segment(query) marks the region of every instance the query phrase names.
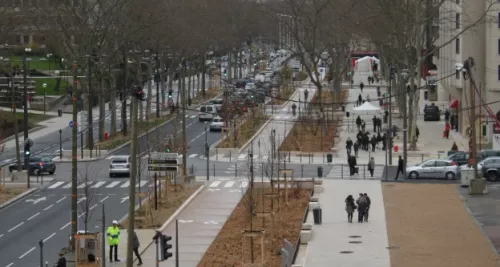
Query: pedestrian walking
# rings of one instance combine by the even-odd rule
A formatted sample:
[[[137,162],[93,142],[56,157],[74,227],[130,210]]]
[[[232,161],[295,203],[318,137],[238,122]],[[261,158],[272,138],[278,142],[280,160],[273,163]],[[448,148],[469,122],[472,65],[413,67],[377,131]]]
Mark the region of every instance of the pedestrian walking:
[[[350,223],[352,223],[353,215],[354,212],[356,208],[355,201],[352,195],[350,195],[345,199],[346,207],[345,209],[347,213],[348,221]]]
[[[395,180],[397,180],[400,172],[404,177],[404,162],[401,155],[399,157],[398,163],[397,174],[395,178]]]
[[[65,257],[64,254],[65,253],[59,252],[59,258],[55,267],[65,267],[67,266],[67,262]]]
[[[451,148],[451,151],[458,151],[458,147],[456,143],[454,141],[453,144]]]
[[[377,143],[377,139],[375,134],[373,134],[371,139],[372,151],[373,152],[375,152],[376,145]]]
[[[370,209],[371,204],[371,200],[367,194],[368,193],[364,193],[364,196],[367,202],[367,206],[364,212],[364,222],[368,222],[369,211]]]
[[[359,147],[360,145],[358,139],[354,144],[353,146],[356,159],[357,157],[358,159],[358,155]]]
[[[450,118],[450,113],[448,109],[447,109],[444,114],[445,118],[445,122],[449,122]]]
[[[418,141],[420,133],[418,126],[416,126],[416,137],[417,141]]]
[[[446,122],[443,136],[444,138],[449,139],[450,126],[449,122]]]
[[[356,201],[356,203],[358,207],[358,223],[363,223],[364,219],[364,215],[366,211],[367,205],[367,200],[364,195],[365,194],[360,193],[358,198]]]
[[[371,178],[373,178],[374,171],[375,165],[374,157],[371,157],[371,158],[368,163],[368,169],[370,173]]]
[[[347,155],[350,156],[351,154],[353,143],[350,137],[348,137],[348,139],[346,141],[346,147]]]
[[[362,120],[361,125],[361,129],[363,133],[365,132],[366,124],[364,120]]]
[[[373,123],[373,132],[375,133],[376,132],[377,124],[377,118],[375,115],[372,119]]]
[[[360,106],[362,103],[363,99],[362,94],[359,94],[358,97],[357,105]]]
[[[137,266],[141,266],[143,264],[142,259],[140,255],[138,250],[140,246],[139,240],[135,231],[134,230],[133,245],[133,251],[139,262],[137,265]]]
[[[361,123],[362,121],[359,115],[358,116],[356,119],[356,123],[358,131],[360,131]]]
[[[350,173],[350,176],[353,176],[356,172],[355,168],[356,170],[357,161],[355,157],[353,156],[349,156],[348,161]]]
[[[108,243],[110,247],[109,252],[110,263],[111,262],[113,262],[113,258],[115,262],[120,262],[117,255],[118,249],[118,245],[120,241],[120,230],[118,227],[118,222],[115,220],[112,221],[112,226],[108,227],[107,231]],[[114,251],[114,259],[113,256],[113,249]]]
[[[363,91],[364,85],[362,81],[360,84],[360,89],[362,93]]]

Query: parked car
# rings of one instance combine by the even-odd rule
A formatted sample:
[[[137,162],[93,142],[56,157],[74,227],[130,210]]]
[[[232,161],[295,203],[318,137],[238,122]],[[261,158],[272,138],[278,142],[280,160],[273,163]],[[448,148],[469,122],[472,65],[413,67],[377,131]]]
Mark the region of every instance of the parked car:
[[[198,115],[199,121],[202,121],[211,120],[216,116],[217,110],[215,105],[202,105],[199,109],[199,113]]]
[[[468,164],[469,158],[469,152],[459,151],[457,151],[452,154],[449,155],[446,159],[454,161],[456,164],[460,166]]]
[[[209,131],[222,131],[226,126],[226,124],[225,123],[221,117],[218,116],[214,118],[210,124],[209,129]]]
[[[120,175],[126,176],[130,176],[130,165],[131,161],[130,156],[113,156],[111,160],[109,171],[109,176],[112,177]]]
[[[56,168],[55,164],[50,157],[45,157],[31,156],[29,160],[29,171],[30,175],[39,175],[45,173],[52,175],[56,172]],[[12,172],[18,168],[17,163],[13,163],[9,165],[9,172]],[[21,165],[22,170],[25,170],[25,166],[24,161],[23,162],[22,160]]]
[[[454,161],[446,159],[431,159],[423,162],[414,166],[407,167],[406,171],[408,178],[412,179],[425,178],[444,178],[450,180],[455,179],[459,174],[459,167]]]
[[[438,107],[433,104],[429,105],[424,108],[424,121],[440,121],[440,111]]]
[[[482,173],[483,177],[492,182],[495,181],[499,181],[500,179],[500,157],[489,157],[485,159],[478,163],[478,170]]]

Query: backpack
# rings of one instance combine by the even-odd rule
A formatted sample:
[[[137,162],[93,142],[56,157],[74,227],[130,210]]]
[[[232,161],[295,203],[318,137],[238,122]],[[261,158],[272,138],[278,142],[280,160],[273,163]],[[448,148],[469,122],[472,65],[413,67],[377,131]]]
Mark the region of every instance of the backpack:
[[[361,197],[360,199],[359,197],[359,201],[358,205],[367,205],[367,201],[365,197]]]

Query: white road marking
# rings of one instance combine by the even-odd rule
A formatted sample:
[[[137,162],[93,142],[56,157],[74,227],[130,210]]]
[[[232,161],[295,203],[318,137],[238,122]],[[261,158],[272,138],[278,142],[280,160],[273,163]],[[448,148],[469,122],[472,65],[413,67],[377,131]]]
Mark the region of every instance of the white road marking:
[[[34,218],[40,214],[40,212],[37,213],[27,219],[28,221]]]
[[[90,208],[89,210],[93,210],[96,206],[97,208],[97,204],[95,204],[91,207]]]
[[[101,181],[99,182],[98,182],[91,187],[92,188],[98,188],[105,184],[107,182]]]
[[[197,156],[199,154],[192,154],[187,158],[193,158]]]
[[[33,247],[25,253],[18,258],[21,259],[34,250],[35,250],[35,247]]]
[[[66,182],[57,182],[55,183],[47,188],[52,189],[53,189],[58,187],[65,183]]]
[[[191,143],[195,141],[197,139],[195,138],[190,141]]]
[[[10,232],[14,230],[24,224],[24,222],[22,222],[20,223],[9,230],[7,231]]]
[[[149,182],[145,181],[140,181],[142,182],[138,183],[136,187],[142,187],[144,186]]]
[[[52,206],[53,208],[53,204],[50,205],[43,210],[45,211],[51,208]]]
[[[91,182],[88,182],[80,184],[77,188],[80,189],[84,188],[90,185],[91,184],[93,183]]]
[[[248,154],[242,154],[240,155],[239,155],[238,159],[242,160],[246,159],[247,155]]]
[[[109,198],[109,196],[107,196],[100,200],[101,203],[105,201],[105,200]]]
[[[57,201],[55,202],[58,203],[65,199],[67,197],[63,197]]]
[[[123,188],[126,188],[130,186],[130,181],[128,181],[126,182],[119,187]]]
[[[235,181],[228,181],[224,186],[225,188],[232,187],[235,183]]]
[[[10,267],[15,263],[11,263],[5,266],[6,267]]]
[[[52,234],[43,240],[43,244],[44,243],[54,236],[56,233],[52,233]]]
[[[248,187],[248,182],[247,181],[243,181],[240,186],[240,188],[244,188]]]
[[[83,201],[86,200],[86,197],[84,197],[80,198],[77,202],[77,204],[78,204]]]
[[[4,236],[4,234],[2,234],[1,233],[0,238]]]
[[[275,119],[280,119],[281,117],[280,116],[276,116]]]
[[[71,187],[72,185],[73,184],[69,183],[62,188],[67,189]]]
[[[118,181],[114,181],[116,182],[113,182],[107,185],[106,188],[112,188],[119,184],[121,182]]]
[[[219,185],[220,183],[221,185],[221,181],[215,181],[211,183],[209,187],[218,187]]]
[[[67,224],[60,228],[60,230],[62,230],[69,226],[71,223],[72,222],[68,222]]]
[[[82,213],[77,217],[80,218],[86,214],[86,212]]]

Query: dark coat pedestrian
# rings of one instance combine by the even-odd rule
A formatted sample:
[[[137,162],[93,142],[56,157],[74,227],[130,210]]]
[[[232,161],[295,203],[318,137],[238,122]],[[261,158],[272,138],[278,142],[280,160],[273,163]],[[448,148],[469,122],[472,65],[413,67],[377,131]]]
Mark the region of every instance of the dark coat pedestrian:
[[[361,123],[362,121],[359,115],[356,119],[356,123],[358,131],[360,131]]]
[[[139,261],[138,266],[141,266],[143,264],[142,259],[138,250],[140,246],[139,240],[137,236],[136,232],[134,232],[133,241],[133,251],[138,260]]]
[[[345,209],[347,213],[348,217],[348,222],[351,223],[352,223],[353,214],[357,207],[355,204],[355,201],[352,195],[349,195],[345,200],[346,207]]]
[[[376,132],[377,122],[377,118],[375,115],[372,119],[373,125],[373,132]]]
[[[353,146],[356,159],[358,156],[359,146],[359,142],[357,141],[356,141]]]
[[[371,142],[372,148],[372,152],[375,152],[376,145],[377,143],[377,139],[375,135],[372,135]]]
[[[346,147],[347,155],[350,156],[353,144],[353,142],[349,137],[346,141]]]
[[[363,99],[362,94],[359,94],[358,99],[358,103],[357,101],[358,106],[362,104]]]
[[[416,128],[416,135],[417,141],[418,141],[420,133],[418,126]]]
[[[362,81],[360,84],[361,93],[362,92],[363,92],[364,85]]]
[[[63,253],[59,253],[59,257],[60,257],[57,262],[56,267],[65,267],[67,266],[67,262],[65,257]]]
[[[397,180],[400,172],[403,176],[404,174],[404,161],[401,155],[399,156],[398,165],[397,174],[395,178],[395,180]]]
[[[364,221],[367,222],[368,222],[369,211],[370,209],[371,204],[371,200],[367,194],[368,193],[365,193],[363,194],[366,199],[367,203],[367,206],[364,213]]]
[[[444,114],[445,118],[445,121],[448,122],[450,118],[450,114],[449,110],[446,110]]]
[[[372,178],[373,178],[373,176],[375,165],[374,157],[371,157],[371,158],[368,163],[368,169]]]
[[[358,207],[358,223],[363,223],[364,219],[363,217],[367,207],[368,207],[368,203],[367,200],[362,193],[360,193],[358,198],[356,201],[356,203]]]

